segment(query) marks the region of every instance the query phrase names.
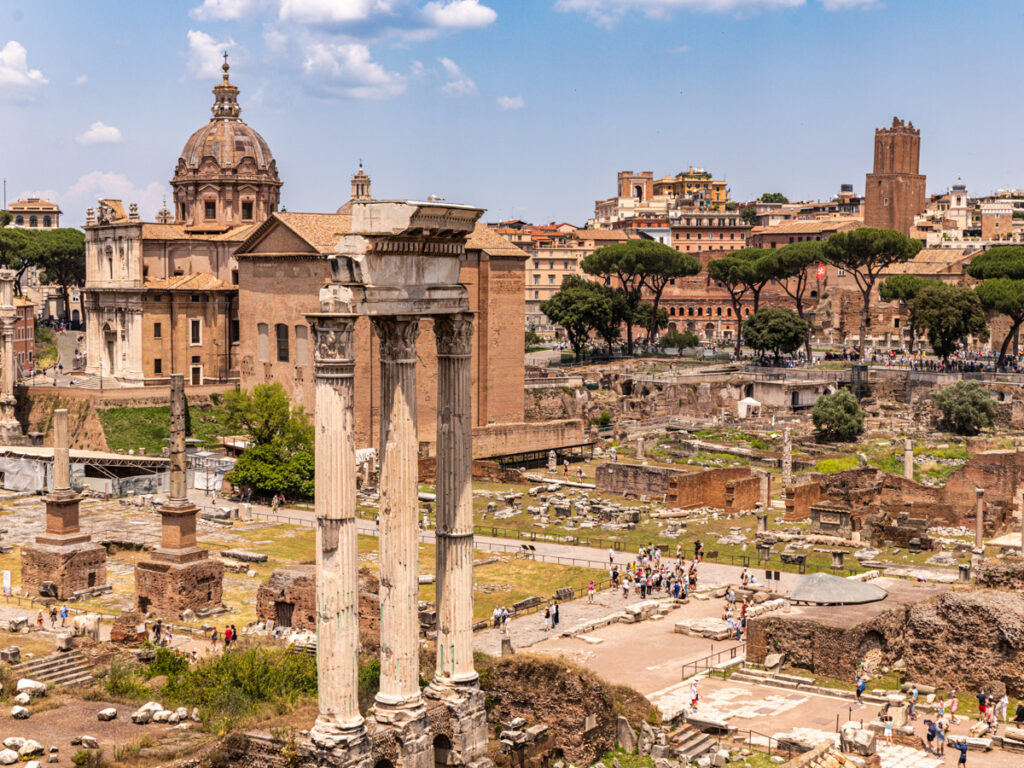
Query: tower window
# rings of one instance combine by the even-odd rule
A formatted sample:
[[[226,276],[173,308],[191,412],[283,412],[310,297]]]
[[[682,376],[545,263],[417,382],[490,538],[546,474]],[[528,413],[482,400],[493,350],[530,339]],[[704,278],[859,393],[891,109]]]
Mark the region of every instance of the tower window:
[[[153,328],[153,336],[156,340],[162,338],[162,324],[159,322],[155,322]]]
[[[190,320],[190,345],[202,345],[202,319],[194,318]]]
[[[216,205],[215,201],[205,201],[205,218],[209,220],[210,219],[216,219]]]
[[[277,358],[278,362],[288,362],[289,358],[289,330],[287,325],[283,324],[276,324],[275,328],[277,348]]]
[[[253,216],[253,203],[250,201],[244,201],[242,204],[242,220],[252,220]]]
[[[154,374],[162,374],[162,359],[158,358],[154,358]]]

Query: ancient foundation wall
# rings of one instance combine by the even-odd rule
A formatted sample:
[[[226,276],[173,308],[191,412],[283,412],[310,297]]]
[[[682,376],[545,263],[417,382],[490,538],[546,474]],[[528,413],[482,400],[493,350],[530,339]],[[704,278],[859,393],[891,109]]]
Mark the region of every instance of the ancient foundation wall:
[[[219,607],[222,603],[223,576],[224,566],[215,560],[205,559],[182,564],[159,561],[145,561],[137,563],[135,567],[136,592],[140,607],[164,617],[178,617],[185,609],[198,610]]]
[[[583,421],[577,420],[561,420],[557,421],[542,422],[494,424],[473,428],[473,458],[482,458],[534,451],[546,451],[572,445],[578,445],[586,441]],[[429,441],[421,441],[420,455],[434,455],[434,437],[432,433]]]
[[[600,492],[634,496],[660,496],[669,494],[673,484],[679,478],[684,478],[696,473],[685,473],[676,469],[610,462],[599,465],[596,470],[596,489]]]
[[[667,501],[670,506],[684,509],[704,507],[713,507],[719,509],[726,509],[726,483],[730,481],[753,480],[754,499],[749,508],[753,508],[754,504],[760,497],[760,480],[751,474],[751,469],[744,467],[732,467],[712,469],[696,472],[678,474],[673,478]]]
[[[277,604],[283,603],[292,607],[283,609],[290,622],[289,627],[315,632],[317,628],[316,621],[316,567],[313,563],[277,568],[268,580],[258,587],[256,611],[257,620],[276,626],[285,615],[279,615]],[[359,618],[360,634],[378,636],[380,631],[379,581],[369,570],[361,569],[359,576]]]
[[[100,544],[85,542],[78,545],[57,546],[39,545],[27,545],[21,548],[21,578],[22,594],[33,597],[40,596],[40,588],[43,582],[53,582],[59,600],[69,600],[76,591],[106,584],[106,549]]]
[[[784,517],[785,521],[797,521],[807,519],[810,515],[810,506],[821,498],[821,485],[816,481],[795,485],[791,485],[786,489],[785,498],[786,509]]]
[[[983,561],[977,572],[976,583],[980,586],[997,589],[1018,590],[1024,590],[1024,558],[1015,557],[997,559],[989,558]]]

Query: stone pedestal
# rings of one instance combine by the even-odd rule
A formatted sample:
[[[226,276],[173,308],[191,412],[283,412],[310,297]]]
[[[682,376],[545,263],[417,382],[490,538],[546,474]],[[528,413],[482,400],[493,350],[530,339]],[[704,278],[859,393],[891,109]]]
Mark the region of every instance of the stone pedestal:
[[[88,534],[81,532],[79,521],[79,495],[70,488],[68,412],[62,408],[54,412],[53,438],[54,446],[53,491],[44,498],[46,505],[46,533],[36,537],[35,544],[22,547],[22,593],[31,596],[42,594],[44,582],[50,584],[46,595],[61,600],[70,599],[77,592],[106,586],[106,549],[101,545],[93,542]]]
[[[161,546],[154,550],[150,559],[136,564],[135,571],[136,591],[139,611],[175,618],[186,610],[199,611],[219,608],[222,604],[223,564],[209,559],[209,552],[197,545],[196,532],[198,508],[188,502],[186,488],[185,416],[184,377],[178,373],[170,376],[170,500],[159,509],[161,517]]]

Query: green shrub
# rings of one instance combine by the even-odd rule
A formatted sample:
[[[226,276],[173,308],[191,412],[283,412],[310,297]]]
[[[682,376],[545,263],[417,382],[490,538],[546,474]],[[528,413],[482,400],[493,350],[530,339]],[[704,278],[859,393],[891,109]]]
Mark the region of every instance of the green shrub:
[[[612,417],[610,412],[604,409],[599,416],[591,419],[591,424],[601,427],[607,426],[611,423]]]
[[[81,749],[74,754],[71,759],[73,765],[83,768],[110,768],[110,763],[104,759],[102,750]]]
[[[820,396],[813,407],[812,420],[818,431],[819,439],[827,441],[850,441],[863,431],[864,414],[854,396],[848,390],[842,389],[834,393]]]
[[[145,667],[144,676],[147,680],[160,675],[170,676],[176,674],[180,674],[188,671],[190,665],[188,659],[181,654],[165,647],[156,647],[155,652],[155,658]]]
[[[102,679],[102,686],[105,691],[112,696],[129,699],[139,699],[147,697],[148,691],[133,667],[121,661],[113,660],[107,669]]]
[[[961,381],[932,395],[933,401],[942,415],[939,424],[940,429],[962,435],[976,435],[984,428],[993,425],[996,412],[996,404],[987,391],[974,381]]]

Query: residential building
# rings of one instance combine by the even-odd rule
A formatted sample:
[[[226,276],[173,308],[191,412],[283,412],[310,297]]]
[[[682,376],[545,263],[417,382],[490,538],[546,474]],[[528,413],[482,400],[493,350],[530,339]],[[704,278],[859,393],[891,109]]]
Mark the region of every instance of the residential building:
[[[27,376],[31,375],[35,367],[35,308],[32,302],[23,296],[18,296],[14,300],[16,315],[14,330],[14,354],[19,376]]]
[[[685,206],[693,206],[699,208],[720,209],[729,201],[729,192],[725,180],[714,180],[712,174],[703,169],[690,166],[688,170],[671,177],[665,177],[653,182],[653,195],[666,197]]]
[[[62,212],[57,204],[37,197],[29,197],[11,203],[7,209],[13,218],[9,226],[31,229],[54,229],[60,226],[60,217]]]
[[[769,249],[780,248],[792,243],[808,241],[823,241],[838,231],[847,231],[858,228],[864,225],[860,219],[849,217],[832,217],[834,218],[801,220],[786,222],[773,227],[756,227],[750,233],[748,240],[750,247]]]
[[[702,169],[690,167],[689,171],[655,180],[652,171],[636,173],[632,171],[620,171],[617,175],[616,196],[595,202],[595,215],[590,224],[598,228],[610,228],[617,222],[654,216],[671,216],[673,212],[688,210],[724,210],[729,200],[728,190],[724,181],[713,179],[712,174]]]
[[[708,254],[719,254],[736,250],[746,247],[752,227],[746,223],[738,211],[722,211],[686,211],[673,220],[671,227],[671,246],[679,251],[699,256],[704,263]]]

